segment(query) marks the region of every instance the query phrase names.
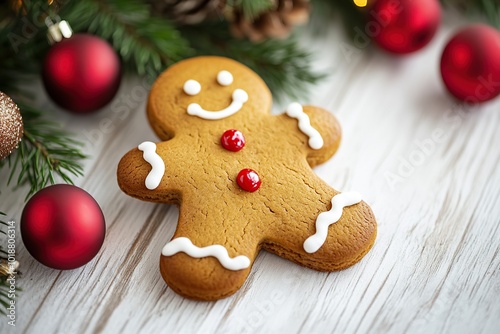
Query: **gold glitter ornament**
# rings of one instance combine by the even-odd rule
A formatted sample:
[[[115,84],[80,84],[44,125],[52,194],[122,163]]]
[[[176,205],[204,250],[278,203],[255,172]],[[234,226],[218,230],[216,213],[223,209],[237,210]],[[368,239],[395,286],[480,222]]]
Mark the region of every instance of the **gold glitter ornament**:
[[[23,123],[19,108],[12,100],[9,96],[2,92],[0,92],[0,160],[2,160],[12,153],[12,151],[16,149],[23,135]]]

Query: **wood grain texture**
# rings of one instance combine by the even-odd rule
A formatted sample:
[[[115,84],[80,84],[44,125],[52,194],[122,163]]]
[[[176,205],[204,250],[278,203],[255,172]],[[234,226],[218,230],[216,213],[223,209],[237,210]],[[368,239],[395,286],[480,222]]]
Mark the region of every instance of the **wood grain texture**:
[[[50,270],[32,259],[18,237],[17,248],[23,274],[17,281],[23,290],[17,304],[17,326],[13,329],[4,317],[0,319],[0,333],[250,333],[255,332],[320,333],[498,333],[500,326],[500,131],[500,99],[482,106],[477,110],[461,112],[461,107],[445,93],[438,71],[440,53],[455,24],[448,22],[428,48],[410,57],[394,58],[374,49],[345,58],[341,50],[344,42],[342,32],[334,25],[320,37],[303,36],[303,42],[316,52],[316,68],[331,72],[331,76],[316,88],[308,101],[333,112],[339,119],[343,129],[343,143],[334,158],[314,170],[335,189],[360,191],[373,209],[379,223],[379,232],[374,248],[360,263],[342,272],[321,273],[306,269],[264,252],[260,254],[245,285],[233,296],[217,302],[192,302],[173,293],[161,279],[158,262],[162,247],[172,236],[178,215],[176,207],[139,202],[119,192],[115,175],[117,163],[123,154],[145,140],[156,140],[146,121],[144,89],[139,81],[127,79],[114,103],[101,113],[83,118],[76,118],[61,111],[56,114],[77,136],[88,143],[86,149],[93,158],[85,162],[86,176],[76,183],[91,193],[101,205],[107,221],[107,234],[104,246],[96,258],[83,268],[70,271]],[[22,192],[11,193],[6,186],[4,171],[0,176],[1,187],[0,206],[18,222],[23,208]],[[41,103],[47,103],[42,89],[36,85]]]

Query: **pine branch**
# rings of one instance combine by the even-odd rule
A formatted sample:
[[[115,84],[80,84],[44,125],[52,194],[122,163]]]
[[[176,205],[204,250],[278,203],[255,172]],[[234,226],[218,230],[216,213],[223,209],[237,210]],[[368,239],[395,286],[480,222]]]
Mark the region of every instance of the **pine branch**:
[[[10,185],[14,179],[17,187],[26,183],[30,184],[30,189],[26,198],[30,197],[34,193],[50,184],[56,183],[56,176],[59,176],[64,182],[72,184],[72,176],[83,176],[83,168],[79,162],[86,157],[80,150],[82,143],[76,141],[57,124],[43,119],[42,112],[29,105],[18,102],[23,117],[24,127],[24,135],[18,149],[11,155],[7,159],[7,163],[3,163],[0,168],[7,166],[10,170],[8,184]]]
[[[132,66],[138,74],[143,75],[150,69],[157,73],[161,72],[165,67],[182,59],[192,54],[187,41],[180,35],[175,26],[165,19],[151,16],[149,6],[139,1],[113,0],[100,1],[96,0],[81,0],[71,2],[60,11],[59,15],[70,23],[74,31],[88,31],[111,41],[114,47],[119,53],[126,64]]]
[[[227,0],[227,6],[231,7],[238,10],[242,12],[246,19],[251,20],[257,17],[261,14],[273,8],[274,4],[273,0]]]
[[[208,23],[193,27],[183,27],[181,32],[189,39],[199,55],[217,55],[232,58],[248,66],[262,77],[277,99],[283,99],[286,95],[286,99],[304,99],[307,95],[307,89],[310,84],[315,84],[325,76],[315,72],[311,69],[312,55],[299,47],[297,42],[293,37],[286,40],[269,40],[256,44],[246,40],[237,39],[231,36],[225,22],[216,23]]]

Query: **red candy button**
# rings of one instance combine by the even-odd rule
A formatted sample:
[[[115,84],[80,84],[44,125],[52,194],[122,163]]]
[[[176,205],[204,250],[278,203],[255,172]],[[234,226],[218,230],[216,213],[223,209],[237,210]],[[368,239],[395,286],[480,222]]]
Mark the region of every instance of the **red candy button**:
[[[224,148],[230,151],[236,152],[241,150],[245,145],[245,139],[243,135],[240,131],[233,129],[231,129],[224,132],[221,138],[221,143]]]
[[[251,169],[243,169],[238,173],[237,180],[238,185],[244,190],[250,192],[255,192],[260,187],[261,183],[260,177],[259,176],[256,172]]]

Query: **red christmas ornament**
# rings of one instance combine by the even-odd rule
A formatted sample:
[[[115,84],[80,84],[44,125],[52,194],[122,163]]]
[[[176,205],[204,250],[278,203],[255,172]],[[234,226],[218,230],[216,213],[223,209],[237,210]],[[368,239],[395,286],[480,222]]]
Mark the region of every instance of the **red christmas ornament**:
[[[21,221],[21,233],[24,244],[31,255],[41,263],[51,268],[64,270],[77,268],[89,262],[99,251],[103,243],[105,235],[105,222],[103,214],[98,204],[91,195],[76,186],[60,184],[42,189],[30,199],[23,210]]]
[[[251,169],[243,169],[238,173],[237,180],[238,185],[244,190],[250,192],[254,192],[260,188],[261,182],[259,175],[254,171]]]
[[[45,57],[42,73],[43,81],[47,92],[56,103],[66,109],[78,113],[90,113],[103,107],[112,100],[118,90],[121,79],[121,66],[119,58],[111,46],[105,41],[98,37],[87,34],[76,34],[69,38],[65,38],[53,45]]]
[[[377,44],[387,51],[398,54],[404,54],[411,53],[420,49],[427,45],[433,37],[440,23],[441,9],[438,0],[377,0],[370,12],[372,20],[367,27]]]
[[[230,151],[236,152],[241,150],[245,145],[245,139],[243,135],[240,131],[233,129],[231,129],[224,132],[221,138],[221,143],[224,148]]]
[[[450,93],[461,100],[473,103],[484,102],[492,99],[500,94],[500,32],[489,26],[479,24],[466,27],[457,33],[448,43],[444,50],[441,60],[441,72],[443,80]]]

